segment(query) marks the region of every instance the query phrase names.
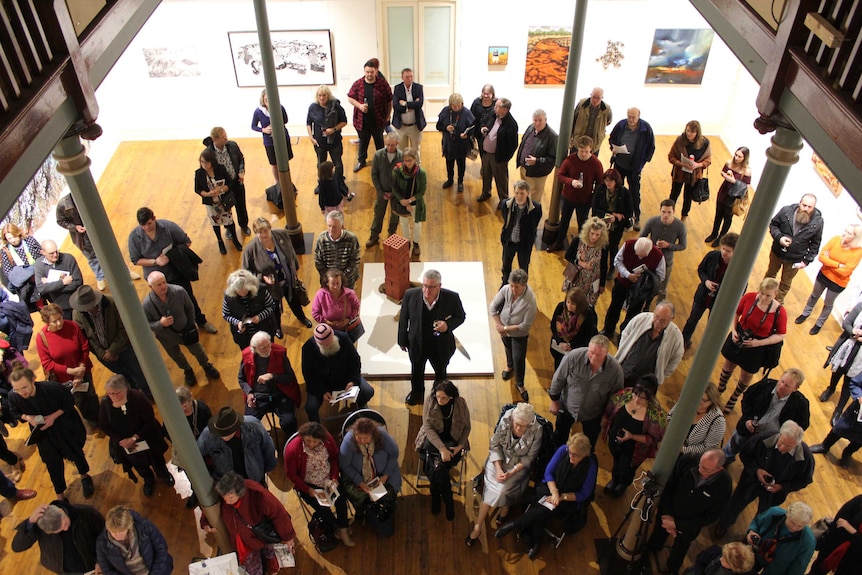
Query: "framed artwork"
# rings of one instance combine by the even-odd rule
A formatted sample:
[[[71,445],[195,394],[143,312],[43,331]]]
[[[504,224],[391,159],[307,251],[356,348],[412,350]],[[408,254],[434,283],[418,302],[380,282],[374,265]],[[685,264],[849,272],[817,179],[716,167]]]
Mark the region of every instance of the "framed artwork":
[[[505,66],[508,62],[508,46],[489,46],[488,53],[488,65],[498,65]]]
[[[331,37],[329,30],[300,30],[298,31],[270,31],[278,86],[334,85]],[[228,32],[230,48],[238,87],[261,87],[265,85],[260,55],[260,48],[257,32]]]
[[[528,37],[524,84],[529,85],[564,85],[566,76],[572,31],[571,27],[537,26],[530,26],[528,30]]]
[[[702,83],[703,76],[714,35],[713,31],[709,29],[656,29],[645,80],[645,84],[667,84],[698,85]]]
[[[837,197],[841,194],[843,187],[841,183],[819,156],[818,154],[814,153],[812,155],[812,163],[815,171],[833,195]]]

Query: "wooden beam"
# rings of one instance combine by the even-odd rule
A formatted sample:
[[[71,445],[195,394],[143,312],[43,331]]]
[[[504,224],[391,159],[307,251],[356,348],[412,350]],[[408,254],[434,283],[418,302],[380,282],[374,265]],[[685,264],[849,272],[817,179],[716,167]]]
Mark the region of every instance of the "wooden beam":
[[[833,49],[839,46],[844,40],[844,34],[832,25],[825,17],[817,13],[811,12],[805,15],[804,25],[829,48]]]

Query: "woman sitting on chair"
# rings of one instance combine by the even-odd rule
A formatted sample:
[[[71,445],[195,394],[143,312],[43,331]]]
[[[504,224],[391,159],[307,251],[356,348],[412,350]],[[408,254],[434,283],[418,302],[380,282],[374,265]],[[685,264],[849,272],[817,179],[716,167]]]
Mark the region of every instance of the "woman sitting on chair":
[[[445,506],[447,520],[454,521],[454,505],[451,488],[450,469],[461,461],[465,449],[469,449],[468,437],[471,429],[469,410],[465,400],[461,398],[457,387],[450,381],[435,382],[433,390],[425,402],[423,410],[423,423],[417,436],[415,444],[424,462],[424,471],[430,482],[432,515],[440,514],[441,498]]]
[[[499,525],[506,522],[509,505],[515,503],[520,499],[527,487],[530,467],[535,460],[542,443],[542,428],[536,417],[534,409],[529,403],[518,403],[517,406],[505,412],[501,418],[490,442],[489,455],[484,468],[484,481],[483,500],[473,527],[464,542],[467,546],[472,547],[478,539],[485,519],[495,507],[504,507],[497,521]]]
[[[545,528],[553,515],[559,515],[563,517],[566,533],[578,531],[584,525],[579,520],[583,506],[594,493],[597,476],[597,460],[591,456],[591,447],[589,439],[582,433],[576,433],[570,437],[566,444],[558,448],[545,470],[542,482],[536,488],[536,500],[524,514],[516,520],[505,524],[497,530],[495,536],[500,539],[516,529],[524,535],[530,534],[532,539],[528,556],[531,560],[536,557],[545,533]]]
[[[338,487],[339,472],[338,447],[329,432],[319,422],[307,422],[300,427],[297,434],[285,445],[284,454],[285,475],[293,484],[294,488],[302,499],[322,515],[325,521],[337,527],[336,535],[346,546],[351,547],[355,545],[348,532],[348,512],[346,496],[339,496],[334,503],[336,518],[332,513],[331,508],[322,506],[314,495],[330,486]]]
[[[373,526],[378,537],[383,538],[391,536],[394,531],[392,520],[397,501],[396,494],[400,491],[402,479],[398,463],[399,450],[395,441],[384,429],[382,425],[368,418],[360,417],[345,435],[341,444],[339,461],[343,480],[343,489],[355,507],[358,515],[364,515]]]

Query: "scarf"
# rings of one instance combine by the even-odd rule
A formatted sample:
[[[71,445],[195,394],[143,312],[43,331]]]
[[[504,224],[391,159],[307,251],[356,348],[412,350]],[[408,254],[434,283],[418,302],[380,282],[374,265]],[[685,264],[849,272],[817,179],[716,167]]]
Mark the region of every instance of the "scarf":
[[[108,541],[118,549],[123,560],[128,570],[134,575],[149,575],[149,569],[145,564],[140,552],[137,533],[134,526],[129,529],[126,541],[120,543],[108,535]]]
[[[261,106],[258,108],[266,117],[270,118],[270,113],[268,109],[268,108]]]
[[[375,446],[373,440],[366,445],[358,447],[363,457],[362,464],[362,476],[365,482],[367,482],[377,477],[376,467],[373,459],[373,455],[375,451]]]
[[[834,372],[845,373],[847,377],[852,378],[862,372],[862,354],[858,353],[860,344],[852,337],[844,341],[834,354],[829,362],[830,367]],[[853,325],[853,330],[862,327],[862,312],[855,319]]]
[[[565,305],[558,321],[557,327],[561,338],[568,342],[579,332],[584,316],[571,313]]]

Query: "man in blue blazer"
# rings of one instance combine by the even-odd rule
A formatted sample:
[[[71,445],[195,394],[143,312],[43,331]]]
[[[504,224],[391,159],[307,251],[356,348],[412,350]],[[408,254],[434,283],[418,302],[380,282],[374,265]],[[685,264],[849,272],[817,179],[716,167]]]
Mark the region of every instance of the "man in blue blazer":
[[[430,361],[435,373],[435,381],[447,380],[447,366],[456,348],[455,337],[452,332],[463,323],[466,317],[460,297],[456,292],[441,288],[441,274],[435,270],[426,270],[422,276],[422,286],[408,289],[405,293],[402,301],[398,332],[398,344],[402,350],[408,352],[411,363],[411,391],[404,401],[409,405],[421,405],[424,400],[424,376],[426,361]]]
[[[394,87],[392,124],[400,136],[399,150],[403,151],[406,147],[410,147],[416,152],[417,160],[421,162],[420,151],[422,135],[426,122],[422,108],[424,101],[423,85],[413,82],[413,70],[405,67],[401,74],[402,82]]]

